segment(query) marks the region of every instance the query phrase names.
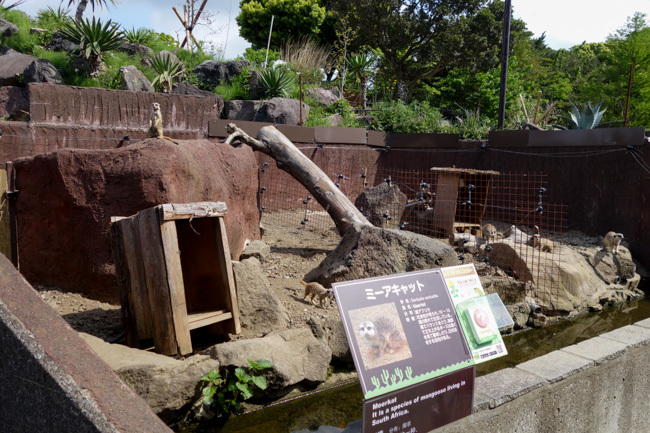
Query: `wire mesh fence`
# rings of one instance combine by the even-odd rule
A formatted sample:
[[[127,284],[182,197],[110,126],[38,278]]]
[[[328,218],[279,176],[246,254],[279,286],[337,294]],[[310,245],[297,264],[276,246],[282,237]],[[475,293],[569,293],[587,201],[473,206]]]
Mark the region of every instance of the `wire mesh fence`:
[[[427,171],[384,169],[371,171],[342,163],[336,172],[326,173],[340,188],[343,193],[377,226],[407,230],[442,240],[453,246],[458,253],[459,263],[473,263],[484,278],[487,291],[499,293],[506,303],[523,302],[537,305],[548,313],[556,310],[560,277],[561,249],[562,233],[566,231],[566,206],[547,202],[548,178],[542,173],[501,173],[486,171],[441,168]],[[263,162],[260,172],[259,202],[263,213],[288,226],[302,227],[308,230],[321,231],[333,228],[333,222],[327,213],[294,178],[277,168],[270,158]],[[395,197],[384,198],[372,209],[362,207],[373,199],[368,194],[370,189],[383,184],[391,187],[383,190]]]

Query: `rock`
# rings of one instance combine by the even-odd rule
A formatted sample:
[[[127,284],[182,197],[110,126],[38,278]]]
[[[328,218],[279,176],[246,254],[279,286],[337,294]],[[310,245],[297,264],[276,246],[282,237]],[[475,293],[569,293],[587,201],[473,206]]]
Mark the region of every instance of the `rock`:
[[[249,73],[250,74],[249,79],[249,91],[248,97],[253,100],[261,99],[263,95],[263,90],[260,84],[260,80],[262,72],[255,70],[250,70]]]
[[[48,59],[36,59],[25,69],[24,76],[24,84],[33,83],[43,83],[62,84],[63,80],[61,75],[54,65]]]
[[[231,120],[235,120],[252,121],[257,111],[261,105],[261,101],[257,100],[231,100],[225,102],[224,109],[225,118]]]
[[[252,257],[233,264],[233,269],[237,286],[238,300],[242,333],[246,337],[259,337],[272,331],[288,328],[289,318],[285,308],[276,296],[265,277],[259,261]]]
[[[0,18],[0,36],[5,37],[9,37],[18,32],[19,30],[18,26],[4,19]]]
[[[73,52],[77,49],[77,45],[71,41],[63,38],[61,33],[58,29],[52,36],[49,43],[44,47],[46,50],[55,51],[63,51],[69,53]]]
[[[151,82],[135,65],[128,65],[120,67],[119,77],[121,90],[140,91],[154,93],[155,90]]]
[[[457,254],[453,249],[441,241],[406,231],[383,229],[368,225],[355,224],[346,231],[337,247],[322,261],[318,267],[307,274],[304,279],[308,281],[317,281],[326,287],[330,287],[335,282],[381,276],[437,267],[449,266],[458,264]]]
[[[30,34],[36,34],[40,36],[47,34],[48,30],[41,28],[30,28]]]
[[[534,313],[529,316],[527,324],[531,327],[534,328],[539,328],[544,326],[547,322],[547,318],[544,314],[538,313]]]
[[[277,97],[265,102],[260,106],[252,121],[275,123],[276,124],[299,125],[300,117],[300,102],[297,100]],[[309,113],[309,106],[303,102],[302,107],[302,114],[303,120],[307,120]]]
[[[353,359],[351,353],[343,325],[340,317],[328,317],[323,320],[315,317],[310,317],[307,322],[311,329],[314,336],[327,342],[332,354],[332,360],[342,363],[349,364],[353,363]]]
[[[44,284],[72,291],[83,291],[100,299],[120,300],[110,242],[109,225],[111,216],[131,216],[144,209],[163,203],[184,203],[204,201],[222,201],[227,203],[227,214],[224,221],[232,259],[239,257],[246,239],[259,239],[259,213],[256,200],[249,199],[256,196],[258,166],[251,148],[236,148],[206,140],[179,140],[178,145],[163,139],[154,139],[115,149],[99,150],[64,149],[14,161],[17,179],[23,193],[16,210],[22,215],[18,229],[19,247],[21,251],[21,273],[34,284]]]
[[[522,329],[526,327],[530,313],[530,307],[524,302],[514,304],[506,305],[506,309],[510,314],[514,322],[514,330]]]
[[[217,360],[222,367],[245,367],[249,366],[248,359],[258,361],[262,359],[269,360],[273,367],[264,374],[267,379],[268,386],[267,393],[274,395],[283,395],[290,391],[291,387],[302,386],[312,387],[326,380],[328,367],[331,359],[331,352],[326,342],[315,337],[308,328],[299,328],[275,332],[263,338],[249,339],[244,339],[217,345],[207,349],[204,353]]]
[[[3,45],[1,46],[0,47],[0,55],[11,54],[18,53],[18,51],[14,50],[7,46]]]
[[[336,113],[329,116],[325,119],[328,125],[331,126],[336,127],[341,126],[343,125],[345,120],[341,114]]]
[[[194,72],[199,80],[209,86],[216,86],[225,83],[229,83],[235,75],[240,74],[246,68],[250,67],[250,63],[246,60],[240,61],[220,62],[212,60],[206,60],[193,69]]]
[[[186,95],[191,96],[209,97],[220,98],[223,102],[223,97],[214,93],[208,91],[202,90],[195,86],[187,82],[183,82],[181,83],[176,83],[173,85],[172,94]]]
[[[240,257],[240,260],[244,260],[248,258],[253,257],[263,263],[270,257],[271,249],[269,245],[264,242],[260,240],[256,240],[251,242],[248,246],[246,246]]]
[[[92,76],[96,76],[100,75],[106,71],[107,67],[103,61],[100,62],[96,70],[91,74],[91,66],[88,60],[81,57],[74,57],[70,65],[74,71],[78,73],[80,72],[85,74],[89,74]]]
[[[586,256],[588,261],[593,267],[597,275],[607,284],[617,284],[632,278],[636,275],[636,266],[632,260],[631,254],[627,248],[619,246],[618,253],[614,254],[608,252],[604,249],[597,250],[594,254],[587,254]]]
[[[388,185],[385,181],[375,187],[365,189],[356,199],[354,204],[375,227],[394,228],[399,228],[401,217],[407,203],[407,196],[400,191],[399,187],[395,184]]]
[[[23,120],[28,115],[29,105],[27,92],[26,88],[13,86],[0,87],[0,118],[14,120]]]
[[[162,50],[157,53],[156,53],[154,57],[168,57],[173,62],[178,62],[179,60],[177,56],[173,53],[169,51],[165,50]]]
[[[309,97],[316,100],[320,104],[328,107],[341,98],[337,96],[329,90],[321,88],[308,88],[305,93]]]
[[[31,63],[38,59],[33,56],[15,52],[9,52],[0,57],[0,86],[16,86],[24,84],[23,77],[26,68],[28,68]]]
[[[139,54],[143,58],[149,57],[153,56],[154,52],[152,49],[144,45],[135,43],[123,42],[116,50],[124,52],[133,57]]]
[[[150,352],[127,347],[119,344],[109,344],[98,338],[87,334],[80,333],[80,335],[99,357],[105,362],[119,375],[122,380],[147,402],[153,411],[164,420],[168,422],[174,419],[180,410],[192,403],[198,398],[197,386],[201,377],[212,369],[219,369],[219,361],[204,355],[194,355],[182,361],[166,356]]]

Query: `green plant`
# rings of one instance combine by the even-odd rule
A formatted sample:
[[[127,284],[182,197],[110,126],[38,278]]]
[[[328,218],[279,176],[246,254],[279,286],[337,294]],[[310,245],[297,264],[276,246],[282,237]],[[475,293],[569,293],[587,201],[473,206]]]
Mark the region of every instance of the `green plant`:
[[[360,84],[362,109],[366,109],[367,101],[367,88],[368,76],[371,72],[374,61],[374,57],[367,53],[358,54],[360,53],[354,53],[348,55],[346,60],[347,64],[347,70],[355,77],[359,80]]]
[[[7,0],[0,0],[0,7],[4,9],[5,10],[9,10],[18,6],[24,3],[27,0],[17,0],[13,3],[11,4],[5,5],[5,1]]]
[[[123,37],[117,24],[109,20],[103,25],[100,19],[93,17],[92,21],[88,20],[75,20],[71,23],[66,23],[61,31],[63,37],[73,42],[78,45],[78,51],[80,56],[88,61],[90,67],[89,70],[91,76],[98,76],[102,61],[102,57],[108,51],[118,48],[123,40]]]
[[[181,76],[185,70],[182,62],[176,58],[174,58],[170,55],[162,55],[158,54],[151,59],[151,66],[157,74],[152,81],[152,85],[160,91],[167,93],[171,92],[173,85],[174,79]]]
[[[572,109],[569,111],[570,117],[560,116],[563,119],[567,121],[569,125],[569,129],[594,129],[599,125],[603,115],[607,109],[600,110],[602,101],[592,108],[590,101],[581,113],[572,101],[568,101],[571,103]],[[559,126],[562,130],[567,128]]]
[[[134,27],[130,30],[125,30],[123,33],[124,38],[130,43],[137,44],[146,44],[151,38],[151,31],[145,28],[141,28],[135,29]]]
[[[328,47],[315,44],[312,40],[307,37],[303,37],[296,40],[288,39],[282,46],[280,50],[280,57],[286,64],[286,68],[300,74],[304,84],[320,84],[323,78],[323,71],[330,60],[331,53]]]
[[[403,102],[398,100],[397,102],[377,104],[373,112],[377,119],[376,124],[371,128],[385,132],[418,133],[425,133],[438,132],[442,129],[441,122],[442,116],[438,110],[432,107],[426,102],[413,102],[407,105]]]
[[[248,60],[253,68],[257,68],[272,67],[275,61],[279,60],[280,56],[278,52],[273,50],[268,50],[268,60],[267,57],[267,49],[260,49],[256,50],[250,47],[245,50],[243,57],[244,59]],[[266,58],[268,64],[264,64]]]
[[[279,96],[284,97],[288,96],[295,84],[295,75],[293,72],[281,67],[276,68],[266,68],[262,73],[260,77],[259,84],[262,89],[263,97],[268,99]]]
[[[264,360],[260,360],[257,362],[248,359],[249,367],[245,368],[239,367],[234,369],[234,371],[224,370],[223,374],[214,369],[209,372],[200,379],[207,384],[202,388],[203,402],[207,405],[215,407],[223,414],[230,414],[239,412],[241,409],[241,402],[252,397],[253,393],[255,387],[264,390],[267,386],[267,382],[265,377],[256,375],[260,371],[270,368],[272,366],[270,361]]]
[[[44,28],[54,30],[63,27],[64,24],[71,22],[71,18],[69,15],[69,10],[64,8],[60,6],[56,9],[49,6],[45,9],[40,9],[37,13],[37,21],[38,25]]]

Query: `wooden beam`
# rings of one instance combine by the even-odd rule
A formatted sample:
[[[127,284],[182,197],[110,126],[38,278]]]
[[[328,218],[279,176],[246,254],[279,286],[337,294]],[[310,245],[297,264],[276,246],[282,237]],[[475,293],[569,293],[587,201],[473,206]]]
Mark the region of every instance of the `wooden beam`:
[[[161,210],[161,220],[165,221],[183,219],[210,217],[216,217],[225,216],[227,210],[225,202],[194,202],[196,203],[178,204],[164,204],[160,206]]]

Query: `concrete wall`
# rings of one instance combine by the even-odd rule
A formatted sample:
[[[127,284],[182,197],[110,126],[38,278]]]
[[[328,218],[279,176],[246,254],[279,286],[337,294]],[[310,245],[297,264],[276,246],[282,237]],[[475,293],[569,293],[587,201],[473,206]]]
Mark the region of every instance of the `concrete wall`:
[[[44,303],[36,292],[24,279],[4,256],[0,255],[0,431],[14,433],[51,432],[55,433],[84,432],[167,432],[171,431],[151,410],[146,403],[127,386],[119,378],[88,346],[81,338],[57,313]]]
[[[495,432],[583,432],[596,433],[627,432],[647,432],[650,425],[650,370],[647,363],[650,358],[650,318],[520,364],[514,368],[503,370],[477,378],[475,390],[474,414],[437,430],[437,433]]]

